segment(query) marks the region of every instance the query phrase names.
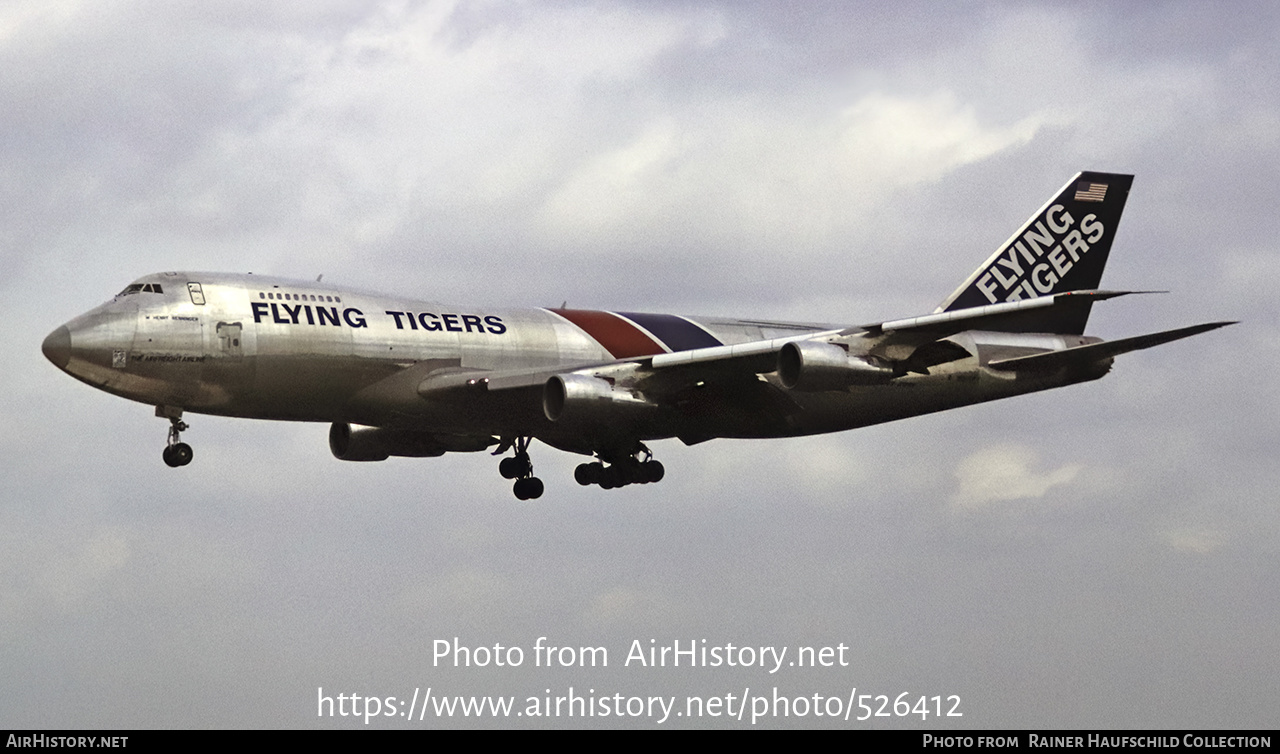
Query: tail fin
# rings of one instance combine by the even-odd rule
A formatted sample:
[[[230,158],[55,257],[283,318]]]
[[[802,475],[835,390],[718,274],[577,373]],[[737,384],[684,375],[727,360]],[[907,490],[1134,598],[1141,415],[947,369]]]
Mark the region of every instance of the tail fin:
[[[1111,246],[1133,179],[1132,175],[1091,172],[1081,172],[1070,181],[937,308],[939,313],[1072,291],[1094,290],[1098,288]],[[1086,306],[1076,328],[1075,323],[1069,328],[1081,334],[1089,313]]]

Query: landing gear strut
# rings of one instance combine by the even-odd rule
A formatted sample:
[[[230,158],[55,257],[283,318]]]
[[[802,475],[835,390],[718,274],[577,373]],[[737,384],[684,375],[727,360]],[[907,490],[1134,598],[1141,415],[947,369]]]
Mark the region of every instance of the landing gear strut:
[[[638,443],[636,450],[632,454],[617,459],[607,466],[603,462],[583,463],[576,467],[574,476],[576,481],[583,486],[597,484],[603,489],[619,488],[633,483],[644,484],[658,482],[665,476],[665,470],[661,462],[653,459],[651,451],[642,443]]]
[[[174,468],[184,466],[190,463],[193,457],[193,449],[187,444],[180,441],[180,432],[185,431],[190,427],[181,419],[183,410],[158,405],[156,412],[157,416],[169,418],[171,423],[168,434],[166,446],[162,454],[164,462],[169,466]]]
[[[508,447],[514,446],[515,452],[513,457],[505,458],[500,462],[499,469],[501,475],[507,479],[515,479],[513,490],[516,497],[521,500],[537,499],[543,494],[544,488],[543,482],[533,475],[533,469],[528,449],[533,437],[517,437]],[[505,447],[498,451],[503,452]]]

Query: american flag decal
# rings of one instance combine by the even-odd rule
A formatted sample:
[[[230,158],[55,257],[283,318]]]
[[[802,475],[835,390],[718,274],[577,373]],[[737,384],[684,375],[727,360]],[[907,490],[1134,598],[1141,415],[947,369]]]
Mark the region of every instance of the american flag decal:
[[[1108,186],[1106,184],[1081,181],[1077,185],[1077,189],[1074,197],[1076,201],[1099,202],[1104,201]]]

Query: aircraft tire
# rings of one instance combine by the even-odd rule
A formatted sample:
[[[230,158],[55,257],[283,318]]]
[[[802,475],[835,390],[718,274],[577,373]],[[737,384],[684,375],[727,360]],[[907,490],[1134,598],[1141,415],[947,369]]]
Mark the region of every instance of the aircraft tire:
[[[652,460],[644,463],[641,468],[645,483],[655,483],[661,481],[665,475],[665,469],[662,463],[656,460]]]
[[[521,476],[521,465],[517,458],[504,458],[500,463],[499,470],[502,477],[508,479],[516,479]]]
[[[529,477],[516,480],[513,486],[513,491],[518,500],[525,500],[540,498],[544,491],[544,485],[542,481],[536,477]]]
[[[193,452],[190,446],[185,443],[179,443],[166,447],[162,455],[165,463],[171,467],[180,467],[189,464],[193,458]]]
[[[609,489],[620,488],[630,483],[629,475],[627,474],[625,469],[618,464],[613,464],[603,468],[599,483],[602,488]]]
[[[599,483],[603,466],[598,463],[584,463],[577,466],[574,473],[575,481],[581,485],[586,486],[593,484]]]

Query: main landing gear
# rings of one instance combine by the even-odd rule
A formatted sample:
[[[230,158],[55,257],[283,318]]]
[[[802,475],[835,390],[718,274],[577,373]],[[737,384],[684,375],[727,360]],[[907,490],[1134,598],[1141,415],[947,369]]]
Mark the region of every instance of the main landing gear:
[[[620,458],[607,466],[601,462],[583,463],[576,467],[574,476],[576,481],[581,485],[597,484],[603,489],[619,488],[633,483],[643,484],[659,482],[664,476],[665,470],[661,462],[653,459],[652,453],[643,443],[639,443],[637,449],[631,455]]]
[[[653,458],[652,452],[642,443],[636,442],[630,451],[597,452],[602,461],[580,464],[575,471],[575,480],[583,486],[595,484],[604,489],[612,489],[634,484],[646,484],[660,481],[665,473],[663,465]],[[514,449],[513,456],[505,458],[500,462],[499,471],[504,478],[515,480],[513,490],[516,497],[521,500],[537,499],[543,495],[544,483],[533,475],[533,468],[528,449],[533,437],[506,438],[493,454],[500,455]]]
[[[158,405],[156,412],[157,416],[170,419],[171,425],[169,429],[167,443],[162,455],[164,462],[169,466],[174,468],[184,466],[190,463],[193,457],[193,449],[187,444],[180,441],[180,433],[188,429],[188,425],[182,421],[182,410]]]
[[[497,452],[502,453],[514,446],[515,452],[513,457],[503,459],[499,466],[500,474],[507,479],[514,479],[513,493],[520,500],[538,499],[544,492],[544,483],[533,475],[533,469],[528,449],[533,437],[519,437],[500,446]]]

